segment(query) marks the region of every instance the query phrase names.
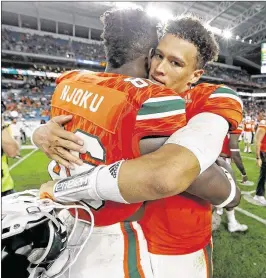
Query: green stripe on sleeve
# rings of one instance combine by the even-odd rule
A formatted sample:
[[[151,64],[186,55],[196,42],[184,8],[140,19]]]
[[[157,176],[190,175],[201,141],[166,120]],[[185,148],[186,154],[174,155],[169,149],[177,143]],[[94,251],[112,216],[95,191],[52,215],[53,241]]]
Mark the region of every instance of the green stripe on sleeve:
[[[176,99],[174,100],[169,100],[165,101],[153,102],[144,103],[140,110],[139,109],[138,116],[155,114],[168,112],[185,109],[185,101],[182,99]]]
[[[208,258],[208,262],[209,276],[207,277],[212,278],[213,276],[213,270],[212,255],[212,249],[210,243],[205,247],[206,249],[206,250]]]
[[[238,96],[238,93],[235,91],[227,87],[220,87],[214,91],[213,94],[229,94],[233,95]]]
[[[126,222],[123,223],[123,224],[128,237],[128,266],[129,274],[130,278],[141,278],[141,276],[138,270],[137,263],[137,245],[135,235],[130,225],[130,223]]]

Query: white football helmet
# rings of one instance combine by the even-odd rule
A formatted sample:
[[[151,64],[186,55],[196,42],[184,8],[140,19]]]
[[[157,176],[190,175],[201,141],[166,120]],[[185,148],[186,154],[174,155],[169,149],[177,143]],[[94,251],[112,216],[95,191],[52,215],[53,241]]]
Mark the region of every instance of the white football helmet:
[[[81,205],[64,206],[49,199],[39,199],[39,190],[27,190],[2,197],[2,272],[4,277],[17,277],[24,278],[28,277],[32,278],[59,277],[74,263],[90,237],[93,229],[94,223],[93,215],[88,208]],[[77,209],[84,209],[90,214],[91,222],[88,222],[78,219],[78,213]],[[68,211],[69,207],[75,209],[75,218],[71,216]],[[74,243],[72,238],[78,238]],[[75,237],[72,236],[75,232]]]
[[[251,121],[251,117],[250,116],[246,116],[245,121],[246,123],[250,123]]]

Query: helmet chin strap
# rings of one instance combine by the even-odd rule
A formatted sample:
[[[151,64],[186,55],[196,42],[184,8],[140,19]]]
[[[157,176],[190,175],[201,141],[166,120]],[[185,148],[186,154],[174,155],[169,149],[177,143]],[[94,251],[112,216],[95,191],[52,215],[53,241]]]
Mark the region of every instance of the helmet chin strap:
[[[84,206],[78,205],[72,205],[68,206],[57,203],[48,199],[42,199],[41,202],[46,202],[49,207],[51,206],[55,209],[75,209],[75,220],[73,228],[67,240],[67,245],[65,250],[51,263],[50,262],[49,268],[41,273],[38,270],[39,266],[48,254],[51,247],[50,245],[54,242],[52,237],[54,227],[51,222],[49,222],[50,234],[49,242],[47,248],[44,250],[40,250],[38,255],[39,259],[34,261],[28,258],[32,263],[37,264],[36,268],[30,269],[31,275],[30,273],[30,278],[36,278],[34,277],[45,278],[56,278],[60,276],[66,272],[75,262],[87,243],[92,233],[94,225],[94,217],[90,209]],[[74,246],[70,245],[70,241],[76,229],[78,220],[78,209],[82,209],[89,213],[91,218],[91,222],[86,221],[82,220],[82,222],[89,224],[90,228],[89,232],[87,234],[86,238],[82,244]],[[55,217],[50,214],[49,218],[56,226],[61,225]],[[75,251],[79,248],[78,252]],[[40,273],[38,276],[38,272]],[[37,253],[34,254],[37,255]]]

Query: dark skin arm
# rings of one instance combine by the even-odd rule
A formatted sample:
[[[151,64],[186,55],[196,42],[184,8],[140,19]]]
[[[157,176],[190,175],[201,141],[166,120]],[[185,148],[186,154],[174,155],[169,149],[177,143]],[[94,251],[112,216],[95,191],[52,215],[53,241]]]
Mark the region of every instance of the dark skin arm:
[[[190,186],[186,191],[191,194],[210,202],[213,205],[218,205],[227,199],[230,194],[231,190],[231,186],[230,182],[226,176],[221,168],[216,164],[214,164],[201,174]],[[230,208],[235,207],[239,204],[241,196],[240,190],[237,188],[235,197],[234,197],[233,201],[228,204],[225,208]]]
[[[210,202],[213,205],[218,205],[228,198],[231,191],[231,186],[230,182],[222,170],[217,164],[214,164],[201,174],[189,187],[186,191],[188,193]],[[145,139],[141,140],[140,145],[141,155],[146,154],[154,151],[164,144],[168,137],[163,137],[159,138],[153,138]],[[236,195],[233,201],[225,207],[234,207],[238,205],[240,201],[241,194],[239,189],[237,187]],[[233,172],[230,166],[225,161],[220,161],[219,165],[223,166],[233,177]]]

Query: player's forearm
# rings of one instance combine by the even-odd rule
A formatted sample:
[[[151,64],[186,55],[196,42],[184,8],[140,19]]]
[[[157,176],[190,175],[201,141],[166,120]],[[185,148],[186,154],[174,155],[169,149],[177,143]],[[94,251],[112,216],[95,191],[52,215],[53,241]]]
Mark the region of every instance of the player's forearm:
[[[91,170],[56,182],[52,189],[52,193],[47,186],[42,186],[42,192],[48,192],[51,197],[60,202],[70,202],[82,200],[108,200],[123,203],[135,203],[149,200],[153,200],[175,195],[186,190],[187,188],[200,173],[200,165],[198,160],[192,152],[184,147],[173,144],[167,144],[155,152],[133,160],[123,161],[119,161],[111,165],[105,166],[99,166]]]
[[[9,157],[16,157],[20,152],[20,147],[18,143],[9,133],[7,129],[4,129],[2,132],[2,147],[5,154]]]
[[[260,150],[262,141],[265,134],[264,130],[263,130],[260,128],[258,128],[256,133],[255,136],[255,144],[256,154],[256,158],[260,158]]]
[[[193,153],[184,147],[171,144],[167,144],[152,154],[146,155],[134,160],[130,160],[122,164],[121,168],[120,168],[118,181],[120,193],[127,202],[131,203],[149,200],[154,200],[175,195],[186,190],[187,187],[193,182],[200,172],[199,162]]]
[[[256,157],[256,158],[260,158],[260,149],[261,143],[257,142],[255,143]]]
[[[225,175],[224,170],[216,164],[214,164],[210,167],[197,178],[186,191],[191,194],[210,202],[213,205],[219,205],[228,200],[227,202],[226,207],[234,207],[238,205],[240,200],[240,192],[234,183],[233,178],[228,175]],[[229,201],[228,198],[232,191],[232,186],[235,187],[235,193],[233,197]]]
[[[230,164],[227,163],[223,158],[219,157],[216,161],[216,163],[217,165],[226,169],[235,180],[235,177],[234,172]]]

